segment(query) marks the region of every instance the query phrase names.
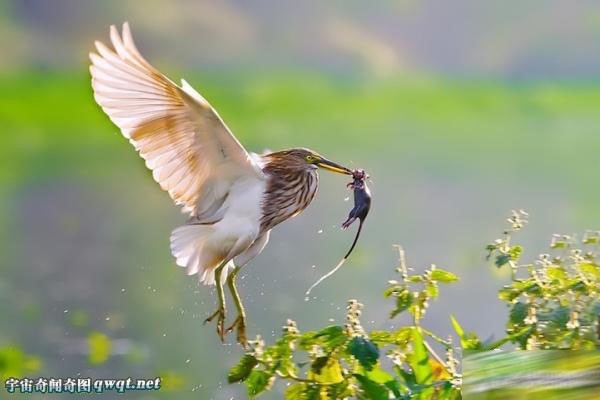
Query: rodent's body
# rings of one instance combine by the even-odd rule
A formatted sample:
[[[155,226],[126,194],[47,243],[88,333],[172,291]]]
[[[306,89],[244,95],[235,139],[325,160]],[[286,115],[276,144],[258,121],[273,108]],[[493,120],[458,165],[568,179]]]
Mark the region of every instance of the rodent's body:
[[[371,194],[369,189],[365,182],[368,177],[364,170],[360,170],[353,171],[353,181],[347,186],[351,187],[354,193],[354,207],[350,212],[347,219],[342,224],[342,228],[345,229],[349,227],[358,217],[359,221],[359,227],[356,236],[350,249],[344,257],[345,260],[350,255],[356,244],[360,234],[364,220],[365,220],[369,212],[371,204]]]
[[[353,250],[359,238],[364,221],[366,218],[370,209],[371,203],[371,193],[365,182],[368,176],[364,170],[358,169],[352,171],[353,181],[347,185],[354,191],[354,207],[350,212],[347,219],[342,224],[342,228],[345,229],[349,227],[356,219],[359,219],[359,226],[353,242],[350,248],[346,254],[333,269],[319,279],[307,290],[305,300],[308,300],[311,291],[325,279],[332,275],[342,266]]]

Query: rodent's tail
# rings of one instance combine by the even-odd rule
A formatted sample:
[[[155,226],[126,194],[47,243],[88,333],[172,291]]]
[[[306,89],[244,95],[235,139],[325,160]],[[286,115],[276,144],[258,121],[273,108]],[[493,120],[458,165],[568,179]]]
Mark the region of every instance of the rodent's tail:
[[[363,220],[361,219],[359,219],[359,226],[356,235],[352,244],[350,248],[346,254],[343,258],[344,260],[348,258],[357,243],[358,239],[360,235],[363,224]]]
[[[355,238],[350,248],[346,254],[333,269],[323,276],[317,281],[306,291],[305,295],[305,299],[308,300],[311,292],[315,287],[319,285],[322,281],[331,276],[343,265],[353,250],[357,242],[360,235],[363,222],[362,218],[359,223],[359,227],[356,234]]]

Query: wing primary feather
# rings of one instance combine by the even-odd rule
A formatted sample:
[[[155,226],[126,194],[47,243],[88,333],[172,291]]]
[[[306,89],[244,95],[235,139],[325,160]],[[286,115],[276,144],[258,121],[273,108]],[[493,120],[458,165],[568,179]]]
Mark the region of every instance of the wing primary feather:
[[[125,22],[120,33],[116,26],[111,26],[109,33],[112,49],[99,41],[95,42],[96,51],[89,54],[94,98],[110,118],[130,141],[152,171],[153,177],[182,209],[194,216],[202,213],[202,218],[208,220],[213,216],[222,216],[229,191],[238,179],[252,178],[260,181],[266,178],[256,161],[251,158],[206,99],[183,79],[180,87],[157,70],[142,56],[134,42],[129,24]],[[192,271],[198,267],[193,263]]]

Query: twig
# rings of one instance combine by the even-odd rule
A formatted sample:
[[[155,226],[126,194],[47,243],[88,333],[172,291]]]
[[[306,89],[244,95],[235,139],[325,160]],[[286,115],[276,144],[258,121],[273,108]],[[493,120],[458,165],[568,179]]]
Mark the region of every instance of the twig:
[[[400,266],[398,270],[401,272],[402,278],[405,283],[407,282],[408,278],[408,270],[406,262],[405,252],[402,246],[400,245],[395,245],[393,246],[397,248],[399,252],[399,258]]]

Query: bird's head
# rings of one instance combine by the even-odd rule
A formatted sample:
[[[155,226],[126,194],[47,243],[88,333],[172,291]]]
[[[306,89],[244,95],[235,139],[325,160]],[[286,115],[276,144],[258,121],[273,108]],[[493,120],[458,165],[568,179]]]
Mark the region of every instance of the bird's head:
[[[295,148],[271,154],[273,155],[277,154],[288,166],[303,169],[313,169],[322,168],[334,172],[347,175],[352,175],[352,171],[345,167],[329,160],[312,150],[304,148]]]

